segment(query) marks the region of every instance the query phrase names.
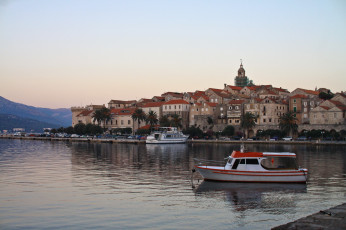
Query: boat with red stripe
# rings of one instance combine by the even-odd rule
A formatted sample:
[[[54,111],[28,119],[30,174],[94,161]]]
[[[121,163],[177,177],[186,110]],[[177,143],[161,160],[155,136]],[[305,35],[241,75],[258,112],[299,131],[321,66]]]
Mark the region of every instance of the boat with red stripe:
[[[233,151],[231,155],[227,158],[227,163],[223,166],[215,166],[216,162],[194,159],[196,163],[194,167],[202,176],[206,180],[232,182],[262,182],[269,183],[267,182],[282,183],[306,183],[308,174],[308,169],[298,167],[295,153],[285,152],[280,153],[272,152],[253,152]]]

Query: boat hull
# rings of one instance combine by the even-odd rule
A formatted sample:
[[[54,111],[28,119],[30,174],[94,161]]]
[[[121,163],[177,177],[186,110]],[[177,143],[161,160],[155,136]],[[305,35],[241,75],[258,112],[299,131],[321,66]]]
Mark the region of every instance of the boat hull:
[[[232,182],[257,182],[270,183],[270,182],[277,183],[306,183],[307,177],[307,169],[291,170],[254,171],[225,170],[224,167],[197,166],[195,167],[205,180],[217,181]]]
[[[159,140],[155,139],[146,140],[146,144],[171,144],[186,143],[187,139],[188,138],[178,138],[180,139],[174,138],[176,139],[164,139],[160,140],[159,138]]]

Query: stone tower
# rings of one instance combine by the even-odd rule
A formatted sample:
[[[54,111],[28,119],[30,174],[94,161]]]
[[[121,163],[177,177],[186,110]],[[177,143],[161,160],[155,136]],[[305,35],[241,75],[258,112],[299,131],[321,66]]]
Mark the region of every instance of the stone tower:
[[[240,68],[238,70],[238,74],[235,78],[234,82],[235,86],[244,87],[244,86],[253,85],[252,80],[251,82],[245,74],[245,69],[243,68],[242,59],[241,61]]]

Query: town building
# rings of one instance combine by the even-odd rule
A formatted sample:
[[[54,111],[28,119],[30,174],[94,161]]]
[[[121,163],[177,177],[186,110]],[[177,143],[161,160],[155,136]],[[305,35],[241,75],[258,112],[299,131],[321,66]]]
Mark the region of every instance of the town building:
[[[171,116],[175,114],[179,115],[179,116],[182,120],[182,125],[183,129],[186,129],[189,125],[189,119],[190,103],[182,99],[177,99],[179,100],[172,100],[165,102],[162,106],[162,115],[165,116]]]

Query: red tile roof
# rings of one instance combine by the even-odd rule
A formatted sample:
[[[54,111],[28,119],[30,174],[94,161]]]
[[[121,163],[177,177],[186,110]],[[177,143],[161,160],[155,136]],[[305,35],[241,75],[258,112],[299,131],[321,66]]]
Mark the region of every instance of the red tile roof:
[[[227,104],[233,104],[231,105],[236,104],[241,104],[245,101],[243,100],[232,100]]]
[[[329,110],[330,108],[326,106],[319,106],[324,109]]]
[[[309,98],[306,96],[301,94],[297,94],[291,97],[289,98]]]
[[[120,109],[112,109],[111,112],[112,115],[132,115],[136,109],[137,108],[122,108]]]
[[[151,125],[147,125],[139,127],[139,129],[150,129]],[[154,125],[151,127],[156,128],[160,127],[160,125]]]
[[[330,100],[329,100],[329,102],[330,102],[337,106],[346,106],[342,103],[338,101]]]
[[[171,100],[164,103],[165,105],[168,104],[190,104],[188,102],[182,99],[177,99],[179,100]]]
[[[227,85],[227,87],[233,89],[231,90],[235,90],[239,91],[243,88],[241,87],[235,86]]]
[[[144,104],[143,103],[142,108],[154,107],[158,107],[162,106],[165,102],[149,102]]]
[[[205,102],[208,106],[213,107],[215,107],[219,104],[217,103]]]
[[[319,95],[319,91],[310,90],[299,88],[297,89],[299,89],[305,92],[305,93],[315,95]]]
[[[87,116],[93,112],[93,110],[85,110],[83,111],[76,116]]]

